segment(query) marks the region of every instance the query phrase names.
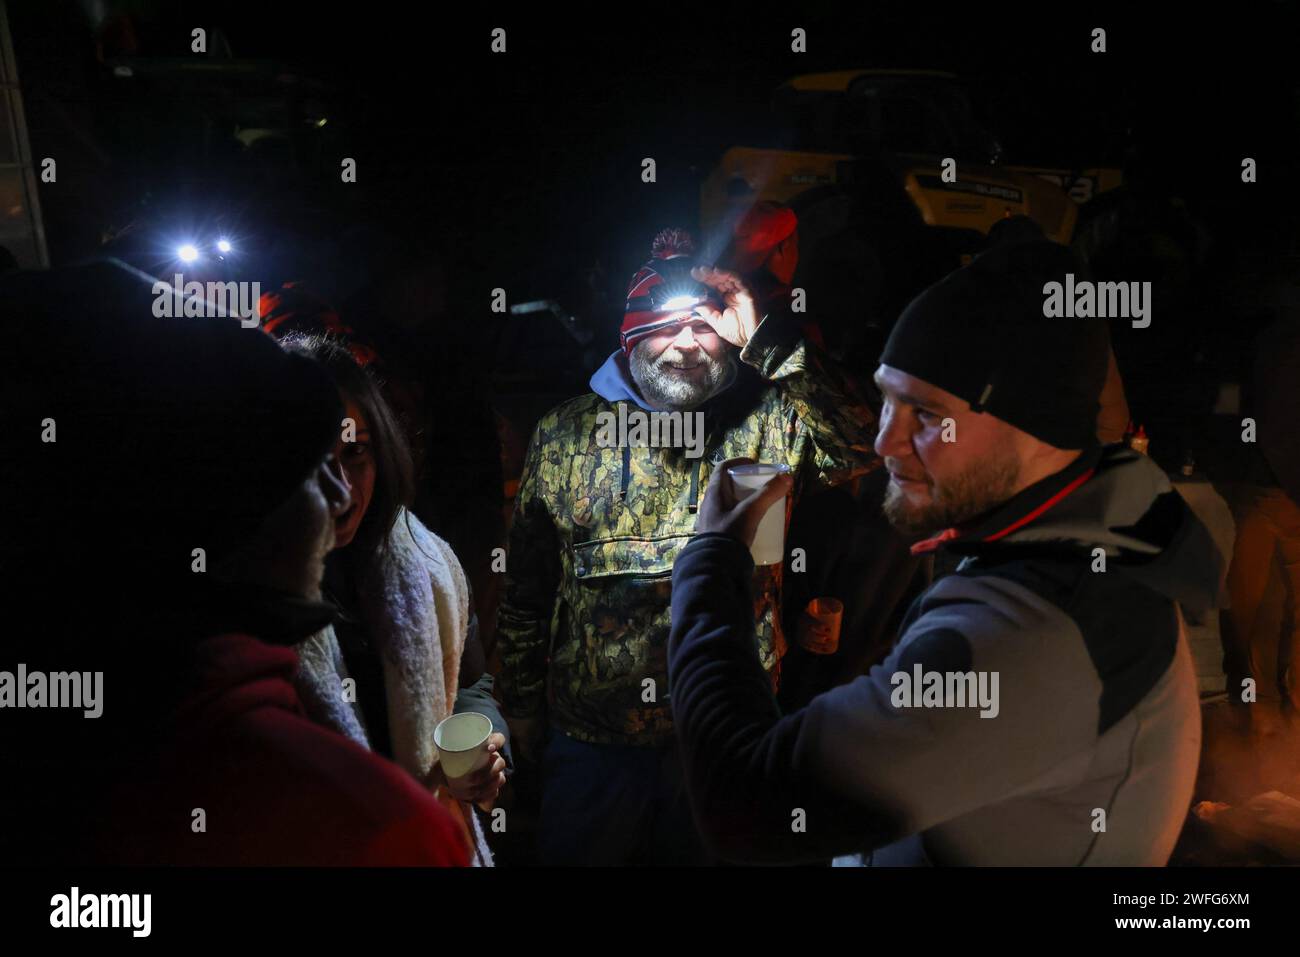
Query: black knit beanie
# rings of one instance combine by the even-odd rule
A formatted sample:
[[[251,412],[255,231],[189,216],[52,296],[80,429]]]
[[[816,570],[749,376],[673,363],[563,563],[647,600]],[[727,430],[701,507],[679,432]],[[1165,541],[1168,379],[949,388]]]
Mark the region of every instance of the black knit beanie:
[[[1064,282],[1067,272],[1083,279],[1086,270],[1067,247],[1041,240],[996,246],[926,290],[903,311],[884,348],[881,362],[968,401],[974,410],[993,415],[1061,450],[1095,446],[1099,396],[1108,370],[1109,334],[1105,319],[1044,317],[1045,283]]]

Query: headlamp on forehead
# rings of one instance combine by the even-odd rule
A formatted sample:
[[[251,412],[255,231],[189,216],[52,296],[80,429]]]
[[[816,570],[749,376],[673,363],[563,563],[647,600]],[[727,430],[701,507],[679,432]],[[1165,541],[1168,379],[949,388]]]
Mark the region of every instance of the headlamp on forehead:
[[[685,251],[673,252],[657,240],[654,257],[641,266],[631,283],[620,331],[623,348],[628,355],[640,340],[671,328],[705,320],[700,311],[707,305],[720,313],[725,307],[722,297],[715,289],[693,277],[692,270],[700,264]]]
[[[629,300],[628,310],[658,313],[668,313],[689,312],[706,303],[720,308],[720,301],[710,288],[701,284],[664,283],[654,287],[645,295]]]
[[[691,309],[707,301],[707,297],[692,295],[679,295],[671,298],[662,304],[660,308],[664,311],[671,311],[673,312]]]

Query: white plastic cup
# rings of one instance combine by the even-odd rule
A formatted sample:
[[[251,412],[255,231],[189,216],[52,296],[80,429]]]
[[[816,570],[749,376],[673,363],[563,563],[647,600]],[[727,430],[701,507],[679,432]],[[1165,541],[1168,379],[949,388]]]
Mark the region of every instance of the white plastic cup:
[[[485,715],[473,711],[451,715],[436,726],[434,733],[434,741],[445,776],[450,780],[465,776],[477,766],[487,752],[487,743],[492,731],[491,720]]]
[[[750,551],[756,565],[780,564],[783,560],[786,510],[786,498],[784,497],[771,504],[760,522]],[[747,497],[750,492],[762,488],[773,476],[790,473],[790,466],[783,464],[757,463],[731,467],[728,471],[739,499]]]

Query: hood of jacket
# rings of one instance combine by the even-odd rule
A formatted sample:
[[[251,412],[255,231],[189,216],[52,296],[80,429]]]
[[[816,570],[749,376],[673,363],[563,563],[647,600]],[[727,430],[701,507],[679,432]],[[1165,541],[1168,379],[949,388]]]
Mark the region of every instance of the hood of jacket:
[[[615,350],[590,378],[591,390],[609,402],[624,401],[632,402],[645,411],[655,411],[642,397],[631,377],[626,358],[621,350]]]

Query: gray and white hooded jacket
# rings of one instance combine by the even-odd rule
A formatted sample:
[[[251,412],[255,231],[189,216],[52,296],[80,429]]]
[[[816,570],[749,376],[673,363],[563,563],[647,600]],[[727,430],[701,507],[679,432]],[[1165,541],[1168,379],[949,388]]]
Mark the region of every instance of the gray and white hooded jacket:
[[[1185,821],[1197,768],[1201,734],[1197,689],[1179,608],[1213,608],[1222,560],[1208,535],[1154,462],[1120,445],[1087,450],[1069,467],[1020,493],[969,527],[949,530],[914,550],[941,547],[963,557],[957,571],[931,585],[911,606],[891,655],[867,674],[817,697],[803,710],[782,716],[756,657],[747,592],[751,561],[745,545],[720,533],[697,536],[674,564],[670,650],[671,700],[697,822],[714,851],[731,860],[779,863],[825,861],[882,865],[1164,865]],[[930,686],[929,673],[976,676],[967,686],[986,691],[984,703],[908,689],[918,675]]]

